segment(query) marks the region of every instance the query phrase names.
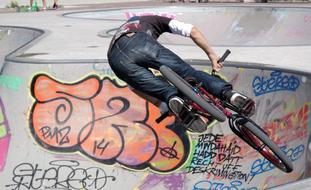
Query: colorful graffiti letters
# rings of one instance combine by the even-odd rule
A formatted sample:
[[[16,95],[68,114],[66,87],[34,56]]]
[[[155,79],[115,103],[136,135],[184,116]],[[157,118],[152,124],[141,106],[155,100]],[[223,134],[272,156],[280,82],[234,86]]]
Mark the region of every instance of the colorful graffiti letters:
[[[97,189],[99,190],[104,188],[108,182],[117,180],[114,176],[108,175],[103,169],[95,167],[85,168],[80,167],[80,163],[76,161],[72,160],[56,160],[49,163],[50,167],[47,169],[40,168],[38,164],[24,163],[20,164],[14,168],[12,180],[11,184],[6,185],[6,187],[12,189],[16,190],[33,189],[84,189],[86,190]]]
[[[284,74],[280,71],[275,71],[270,73],[270,77],[265,78],[265,77],[256,76],[253,80],[252,85],[254,94],[257,96],[272,92],[284,90],[290,91],[294,91],[299,87],[300,83],[299,78],[293,75],[286,75]]]
[[[80,152],[88,157],[101,163],[111,165],[117,163],[132,169],[141,169],[150,168],[156,171],[165,172],[174,170],[182,165],[187,158],[190,147],[189,139],[185,131],[175,132],[166,126],[174,124],[174,117],[167,118],[159,124],[154,121],[160,114],[160,110],[135,94],[128,88],[119,86],[109,79],[100,80],[97,76],[90,76],[76,83],[69,84],[61,83],[53,79],[46,75],[38,75],[33,80],[31,85],[32,95],[36,100],[33,106],[30,117],[30,129],[37,142],[45,148],[53,151],[62,152]]]
[[[308,136],[308,119],[310,111],[310,107],[309,104],[304,104],[298,111],[289,113],[283,117],[272,122],[266,124],[264,127],[269,136],[276,144],[287,143],[294,141],[297,141],[298,139],[305,138]],[[292,134],[290,135],[287,134]]]

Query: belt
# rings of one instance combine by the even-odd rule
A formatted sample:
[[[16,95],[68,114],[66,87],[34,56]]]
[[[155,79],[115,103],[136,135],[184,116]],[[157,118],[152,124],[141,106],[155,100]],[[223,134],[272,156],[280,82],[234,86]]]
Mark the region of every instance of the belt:
[[[125,34],[127,37],[131,37],[136,34],[135,32],[132,32]]]

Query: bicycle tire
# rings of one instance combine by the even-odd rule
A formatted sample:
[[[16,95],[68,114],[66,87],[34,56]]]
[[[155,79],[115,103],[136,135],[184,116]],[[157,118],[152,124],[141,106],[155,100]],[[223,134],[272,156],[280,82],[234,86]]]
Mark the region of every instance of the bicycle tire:
[[[238,123],[242,122],[239,132],[241,133],[237,135],[241,138],[252,147],[256,150],[264,157],[278,168],[283,171],[287,173],[290,173],[293,169],[293,165],[291,161],[289,159],[283,152],[269,137],[258,125],[249,119],[241,118],[237,120],[237,124]],[[257,145],[262,142],[264,146],[260,145]]]
[[[212,115],[215,119],[223,123],[226,119],[226,117],[223,112],[222,112],[217,108],[212,105],[205,100],[193,90],[193,87],[181,77],[173,71],[168,67],[164,65],[159,69],[163,76],[178,89],[181,93],[194,102],[198,105],[208,113]]]

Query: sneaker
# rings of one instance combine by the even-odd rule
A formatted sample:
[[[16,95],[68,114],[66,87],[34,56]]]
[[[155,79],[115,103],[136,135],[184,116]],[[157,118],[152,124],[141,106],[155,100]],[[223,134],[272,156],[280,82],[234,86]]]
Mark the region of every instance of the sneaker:
[[[169,107],[172,112],[177,116],[179,116],[180,112],[181,113],[184,103],[184,101],[179,97],[175,96],[169,100]]]
[[[249,117],[250,117],[254,114],[255,110],[255,102],[251,99],[244,95],[239,93],[239,92],[232,91],[231,94],[230,99],[230,103],[238,108],[242,110],[243,114],[244,114]]]
[[[181,124],[187,129],[193,132],[197,132],[199,133],[204,132],[207,128],[206,122],[199,116],[194,114],[190,112],[186,109],[184,107],[184,101],[180,98],[176,96],[169,100],[169,107],[172,112],[181,120]]]

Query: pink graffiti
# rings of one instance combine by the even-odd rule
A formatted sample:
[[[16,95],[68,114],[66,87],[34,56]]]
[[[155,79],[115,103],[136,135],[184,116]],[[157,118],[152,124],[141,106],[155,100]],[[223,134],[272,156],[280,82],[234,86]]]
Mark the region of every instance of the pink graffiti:
[[[6,160],[9,146],[10,139],[10,135],[8,135],[0,139],[0,151],[1,149],[0,156],[0,171],[2,171],[5,165]]]
[[[305,15],[304,18],[304,22],[309,23],[311,22],[311,15]]]
[[[293,29],[286,32],[285,35],[288,37],[305,37],[307,35],[305,31],[303,29],[297,28],[295,29]]]
[[[153,174],[149,174],[145,179],[141,185],[140,184],[139,189],[144,190],[148,190],[154,188],[156,185],[163,186],[167,189],[170,190],[178,190],[185,189],[184,184],[185,186],[185,182],[186,174],[184,173],[174,173],[176,174],[165,175]]]
[[[146,16],[155,15],[167,17],[173,19],[177,18],[176,17],[176,15],[171,13],[161,13],[147,12],[137,13],[129,12],[125,12],[125,17],[128,19],[134,16]]]
[[[10,139],[10,135],[8,133],[8,121],[7,121],[5,112],[3,103],[0,97],[0,119],[1,117],[0,124],[0,161],[0,171],[2,171],[5,165],[6,160],[9,146]]]

